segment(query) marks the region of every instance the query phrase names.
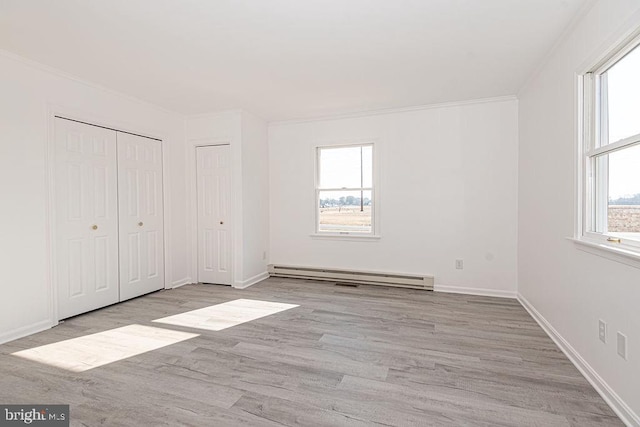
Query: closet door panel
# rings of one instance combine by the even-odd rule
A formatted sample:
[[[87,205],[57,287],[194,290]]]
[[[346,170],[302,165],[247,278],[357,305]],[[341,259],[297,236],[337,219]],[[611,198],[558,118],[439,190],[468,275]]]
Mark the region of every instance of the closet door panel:
[[[55,148],[54,231],[55,271],[58,305],[58,319],[62,319],[108,305],[119,301],[118,272],[118,246],[116,132],[102,128],[59,118],[55,118]]]
[[[161,142],[147,138],[118,132],[118,182],[120,233],[120,301],[128,299],[164,288],[164,265],[162,171],[162,157]]]
[[[231,172],[230,149],[228,145],[197,147],[196,152],[196,158],[198,222],[198,282],[231,285],[231,235],[230,216],[231,184]]]

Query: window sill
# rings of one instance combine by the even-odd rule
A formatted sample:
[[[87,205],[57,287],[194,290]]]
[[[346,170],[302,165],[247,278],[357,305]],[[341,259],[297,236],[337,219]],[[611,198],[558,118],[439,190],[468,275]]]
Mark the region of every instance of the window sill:
[[[590,253],[594,255],[606,258],[610,260],[628,265],[636,268],[640,268],[640,253],[621,248],[614,247],[597,242],[595,242],[588,240],[576,238],[566,238],[574,243],[579,250]]]
[[[309,236],[315,239],[336,240],[357,241],[379,241],[382,237],[379,235],[367,235],[345,234],[314,233]]]

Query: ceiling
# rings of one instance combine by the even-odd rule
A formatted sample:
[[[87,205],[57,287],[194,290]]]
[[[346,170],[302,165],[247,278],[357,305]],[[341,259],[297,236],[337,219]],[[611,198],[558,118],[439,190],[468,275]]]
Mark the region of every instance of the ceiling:
[[[270,120],[311,117],[340,113],[402,107],[516,94],[580,9],[591,0],[92,0],[0,0],[0,48],[180,113],[193,114],[240,107]]]

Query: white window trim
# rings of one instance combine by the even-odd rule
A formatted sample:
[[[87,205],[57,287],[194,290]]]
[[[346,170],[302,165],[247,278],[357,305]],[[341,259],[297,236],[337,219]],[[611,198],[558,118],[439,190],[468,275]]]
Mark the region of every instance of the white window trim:
[[[587,239],[577,238],[566,238],[575,244],[577,249],[595,255],[617,262],[638,268],[640,269],[640,255],[632,251],[628,251],[619,247],[614,247],[610,245],[600,244]]]
[[[314,225],[313,232],[309,234],[311,238],[331,240],[362,241],[377,241],[381,239],[380,230],[380,204],[378,146],[377,140],[373,139],[362,139],[336,142],[319,142],[313,146],[314,178]],[[372,187],[366,191],[371,191],[373,202],[371,206],[372,210],[372,229],[371,233],[354,232],[343,232],[335,233],[319,231],[319,191],[321,191],[319,187],[320,170],[319,163],[320,159],[319,155],[319,149],[324,148],[341,148],[359,146],[363,146],[368,145],[372,146]],[[341,188],[334,191],[346,191],[350,189]],[[322,191],[330,191],[333,189],[322,189]]]
[[[316,239],[336,240],[353,241],[379,241],[382,237],[379,235],[373,235],[369,234],[363,235],[347,234],[325,233],[312,233],[309,237]]]
[[[600,61],[576,74],[577,147],[576,182],[576,225],[573,238],[568,239],[577,244],[578,249],[635,267],[640,268],[640,242],[624,240],[619,243],[610,240],[616,236],[588,231],[591,230],[592,196],[595,192],[590,189],[590,174],[592,166],[588,164],[595,156],[620,150],[640,143],[640,134],[635,135],[600,147],[596,147],[597,135],[607,130],[600,127],[600,122],[597,93],[597,81],[594,77],[606,71],[624,56],[640,44],[640,35],[636,33],[607,51]]]

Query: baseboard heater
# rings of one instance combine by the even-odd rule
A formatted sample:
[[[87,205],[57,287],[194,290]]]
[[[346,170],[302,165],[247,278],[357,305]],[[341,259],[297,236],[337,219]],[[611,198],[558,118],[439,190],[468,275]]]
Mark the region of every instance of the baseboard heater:
[[[268,269],[269,275],[273,277],[282,277],[342,282],[407,288],[433,291],[434,283],[434,276],[411,275],[394,273],[348,270],[328,268],[297,267],[269,264]]]

